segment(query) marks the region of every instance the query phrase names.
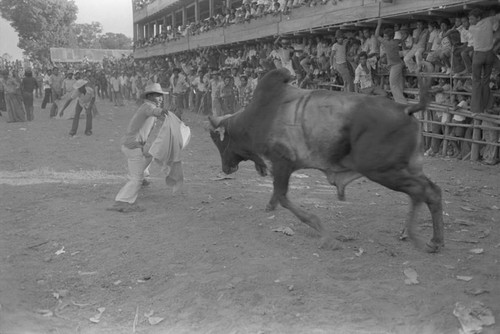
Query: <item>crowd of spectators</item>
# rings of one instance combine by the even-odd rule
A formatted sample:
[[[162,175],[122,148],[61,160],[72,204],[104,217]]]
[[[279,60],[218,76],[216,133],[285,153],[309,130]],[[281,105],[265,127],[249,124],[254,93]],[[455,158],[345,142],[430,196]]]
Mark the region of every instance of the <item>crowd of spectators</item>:
[[[156,0],[134,0],[133,3],[133,10],[135,11],[139,10],[143,8],[149,4],[154,2]]]
[[[185,25],[181,25],[176,28],[169,26],[162,31],[151,37],[134,41],[134,48],[140,48],[155,45],[184,38],[189,35],[197,35],[212,30],[229,26],[235,24],[240,24],[245,23],[268,16],[276,16],[281,14],[288,15],[293,8],[306,7],[313,7],[319,5],[325,5],[329,3],[336,5],[338,0],[244,0],[241,7],[234,8],[222,7],[216,15],[196,22],[191,22]]]
[[[149,83],[160,83],[162,87],[170,92],[167,102],[181,117],[184,110],[207,114],[222,115],[230,113],[247,104],[260,77],[270,69],[285,67],[295,76],[292,84],[302,88],[324,88],[358,92],[364,94],[388,96],[401,103],[406,103],[418,95],[417,73],[433,72],[433,102],[442,108],[437,111],[423,113],[421,117],[426,119],[423,130],[430,133],[472,139],[472,129],[465,126],[473,121],[468,112],[498,114],[500,100],[493,94],[488,107],[481,110],[473,110],[474,83],[472,75],[473,40],[470,36],[470,27],[467,13],[462,13],[452,23],[446,19],[435,22],[416,21],[403,25],[380,21],[377,27],[365,27],[358,30],[338,30],[334,33],[287,37],[281,36],[236,45],[200,48],[172,55],[133,60],[132,56],[119,59],[107,59],[101,64],[81,64],[88,79],[95,84],[98,95],[120,105],[123,99],[138,99],[143,88]],[[442,154],[460,158],[466,157],[470,150],[470,146],[466,141],[450,140],[448,146],[444,148],[442,140],[433,136],[426,136],[426,155]],[[494,51],[493,72],[486,78],[489,88],[495,91],[500,87],[500,63],[496,47]],[[498,143],[498,130],[483,130],[483,139],[493,143]],[[491,163],[498,162],[498,150],[495,146],[492,153],[482,152],[483,159]],[[60,65],[64,72],[75,72],[79,70],[67,65]],[[489,15],[492,20],[499,21],[499,16]],[[483,125],[492,126],[496,124],[485,121]]]
[[[493,94],[488,108],[472,110],[474,90],[472,76],[473,68],[474,40],[470,29],[469,14],[464,12],[451,19],[443,18],[436,21],[416,21],[401,25],[382,22],[378,29],[368,27],[355,30],[338,30],[332,34],[307,35],[300,37],[268,39],[230,47],[215,47],[193,50],[171,56],[153,58],[149,65],[160,71],[166,71],[170,68],[180,68],[187,82],[200,70],[208,75],[207,86],[211,86],[210,77],[214,71],[237,78],[242,73],[251,80],[259,77],[259,73],[275,68],[284,67],[290,70],[296,79],[295,84],[304,88],[332,88],[369,94],[388,95],[399,102],[406,103],[418,94],[417,74],[424,72],[433,72],[434,102],[449,112],[431,112],[421,115],[429,121],[424,127],[424,131],[460,138],[472,139],[472,129],[464,126],[472,122],[472,118],[456,114],[452,111],[480,113],[498,114],[499,99]],[[426,155],[445,155],[462,158],[469,154],[470,146],[464,141],[449,141],[448,147],[443,147],[442,139],[426,137]],[[495,42],[493,71],[486,79],[491,90],[498,90],[500,67],[498,56],[499,44]],[[498,143],[498,130],[492,136],[488,130],[483,130],[483,139]],[[498,152],[489,155],[483,151],[483,159],[491,163],[498,161]],[[490,17],[496,22],[498,18],[493,11],[484,11],[484,17]],[[483,121],[484,126],[495,126],[494,122]],[[169,86],[171,82],[165,82],[161,85]]]

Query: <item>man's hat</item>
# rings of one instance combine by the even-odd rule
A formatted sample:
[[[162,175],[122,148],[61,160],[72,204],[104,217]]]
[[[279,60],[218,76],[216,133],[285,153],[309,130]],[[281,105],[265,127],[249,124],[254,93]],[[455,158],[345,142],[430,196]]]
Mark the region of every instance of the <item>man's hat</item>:
[[[88,83],[88,81],[81,79],[79,80],[77,80],[73,86],[74,89],[78,89],[82,87]]]
[[[178,72],[179,73],[183,71],[179,68],[177,67],[175,67],[175,69],[174,67],[172,71],[174,72]]]
[[[168,92],[167,91],[163,91],[160,84],[158,83],[154,83],[145,87],[145,89],[144,93],[141,94],[141,98],[143,98],[148,94],[153,93],[164,94],[168,94]]]

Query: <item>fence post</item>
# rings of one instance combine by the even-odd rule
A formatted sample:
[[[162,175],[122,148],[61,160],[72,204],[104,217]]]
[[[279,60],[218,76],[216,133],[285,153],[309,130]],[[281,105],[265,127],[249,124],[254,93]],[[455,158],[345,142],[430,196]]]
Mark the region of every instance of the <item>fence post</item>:
[[[481,120],[475,119],[474,118],[473,125],[473,130],[472,139],[476,141],[482,140],[481,139],[481,130],[478,126],[482,125],[481,124]],[[479,144],[478,144],[474,142],[471,145],[471,157],[470,157],[472,161],[478,161],[479,159]]]

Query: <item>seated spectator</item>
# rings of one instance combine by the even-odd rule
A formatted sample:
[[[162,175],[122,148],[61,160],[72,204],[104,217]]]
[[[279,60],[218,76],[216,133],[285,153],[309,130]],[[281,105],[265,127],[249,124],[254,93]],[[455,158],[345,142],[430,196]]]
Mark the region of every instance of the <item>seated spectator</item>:
[[[408,28],[402,28],[400,31],[401,35],[400,54],[401,57],[404,57],[410,51],[413,46],[413,38],[410,34]]]
[[[461,40],[463,44],[457,51],[459,52],[461,60],[462,60],[465,67],[463,71],[456,74],[456,76],[471,75],[472,71],[472,62],[473,46],[473,42],[472,35],[469,30],[470,25],[468,17],[465,16],[461,18],[463,30],[460,32],[461,36]]]
[[[404,57],[404,61],[410,73],[416,73],[420,72],[422,65],[423,58],[423,54],[427,46],[427,42],[429,38],[429,31],[425,27],[423,21],[419,20],[416,24],[416,28],[413,32],[413,36],[414,42],[412,47],[409,51]]]
[[[372,78],[372,71],[371,67],[367,65],[367,61],[368,57],[367,53],[363,51],[359,55],[359,64],[355,71],[355,76],[354,83],[356,92],[364,94],[371,95],[387,96],[387,92],[380,87],[376,86]]]
[[[439,72],[440,67],[442,72],[447,74],[451,74],[451,65],[450,61],[451,51],[451,47],[452,47],[450,39],[448,37],[444,37],[444,35],[448,29],[449,24],[447,20],[443,20],[440,24],[440,33],[441,41],[437,49],[429,53],[426,59],[426,67],[432,72]]]

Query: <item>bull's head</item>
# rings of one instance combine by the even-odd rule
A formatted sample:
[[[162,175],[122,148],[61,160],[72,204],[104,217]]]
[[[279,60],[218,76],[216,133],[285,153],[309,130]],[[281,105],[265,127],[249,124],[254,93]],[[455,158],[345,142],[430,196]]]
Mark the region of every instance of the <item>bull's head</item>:
[[[238,165],[241,161],[246,160],[244,157],[239,154],[237,146],[233,140],[231,140],[231,134],[228,130],[228,122],[231,115],[229,115],[222,117],[209,116],[209,121],[211,126],[210,131],[210,135],[214,143],[218,149],[221,156],[222,166],[223,173],[230,174],[236,172],[238,169]]]

